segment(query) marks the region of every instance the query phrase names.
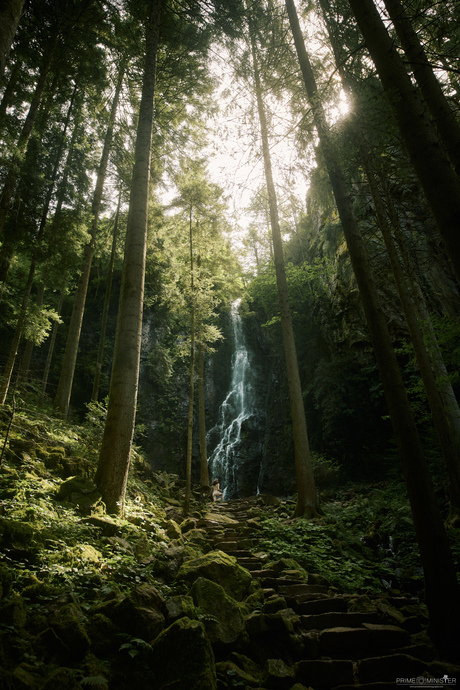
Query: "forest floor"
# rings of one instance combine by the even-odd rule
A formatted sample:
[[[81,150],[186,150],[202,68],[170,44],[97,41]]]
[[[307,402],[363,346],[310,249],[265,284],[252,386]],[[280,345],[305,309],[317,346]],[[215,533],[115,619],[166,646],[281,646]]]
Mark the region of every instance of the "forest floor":
[[[0,474],[0,659],[0,688],[106,688],[112,673],[122,678],[133,659],[141,659],[145,647],[165,625],[165,603],[184,597],[183,583],[176,579],[182,564],[205,555],[213,548],[203,522],[211,506],[201,501],[197,490],[189,517],[182,516],[184,482],[178,476],[150,470],[139,453],[134,451],[124,518],[108,517],[93,480],[100,430],[97,408],[89,414],[85,425],[68,424],[30,408],[15,412],[11,423],[11,411],[5,408],[0,412],[1,438],[6,438]],[[402,486],[393,481],[327,487],[322,493],[323,517],[312,521],[291,519],[295,500],[266,496],[254,497],[247,516],[258,536],[253,555],[262,553],[267,568],[277,562],[306,576],[313,573],[333,592],[347,595],[403,597],[416,601],[419,620],[424,620],[423,581],[409,508]],[[147,620],[139,614],[139,602],[132,597],[149,586],[162,603],[157,618],[150,613]],[[455,559],[460,568],[460,530],[448,530]]]

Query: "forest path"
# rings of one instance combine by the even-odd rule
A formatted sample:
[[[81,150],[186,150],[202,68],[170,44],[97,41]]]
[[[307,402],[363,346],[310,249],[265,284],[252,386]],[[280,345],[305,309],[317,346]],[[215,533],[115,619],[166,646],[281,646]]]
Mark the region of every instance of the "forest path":
[[[343,690],[350,688],[394,690],[397,679],[415,679],[423,674],[426,678],[460,678],[460,668],[436,660],[436,652],[423,629],[423,618],[416,600],[400,597],[344,594],[333,588],[320,576],[311,574],[305,579],[300,571],[289,569],[284,561],[270,562],[268,555],[259,549],[260,527],[253,515],[258,498],[253,497],[214,504],[198,526],[205,531],[213,549],[219,549],[231,555],[258,580],[263,591],[263,600],[245,620],[249,643],[243,655],[238,650],[217,661],[219,688],[235,687],[223,681],[223,671],[229,669],[228,662],[236,665],[236,677],[244,684],[244,672],[248,673],[254,664],[261,670],[258,687],[248,681],[246,688],[290,690]]]

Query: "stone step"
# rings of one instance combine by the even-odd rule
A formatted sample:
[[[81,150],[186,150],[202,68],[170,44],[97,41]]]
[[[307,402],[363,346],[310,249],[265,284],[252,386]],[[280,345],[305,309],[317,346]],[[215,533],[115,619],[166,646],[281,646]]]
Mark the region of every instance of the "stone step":
[[[372,613],[366,614],[351,612],[328,612],[324,613],[307,615],[300,615],[300,619],[302,628],[307,631],[318,630],[326,630],[332,628],[357,628],[362,627],[365,623],[378,624],[382,621],[378,615]]]
[[[302,581],[280,577],[276,579],[276,585],[271,585],[277,587],[279,593],[285,596],[296,598],[304,595],[319,594],[324,594],[328,592],[329,588],[324,585],[310,585]]]
[[[368,623],[364,623],[362,627],[335,627],[321,631],[318,636],[320,655],[340,659],[362,659],[371,656],[377,652],[382,653],[383,649],[393,650],[407,646],[410,642],[410,635],[404,630],[397,626]]]
[[[460,671],[460,667],[436,662],[426,662],[403,653],[397,653],[386,656],[378,656],[366,658],[357,662],[357,677],[359,682],[364,683],[372,683],[386,681],[395,683],[396,678],[416,678],[423,673],[429,673],[435,678],[442,678],[445,674],[449,677],[455,677]]]
[[[297,604],[296,609],[299,614],[306,615],[318,614],[334,612],[346,612],[348,609],[348,603],[345,598],[336,596],[338,597],[327,597],[316,599],[302,601]]]

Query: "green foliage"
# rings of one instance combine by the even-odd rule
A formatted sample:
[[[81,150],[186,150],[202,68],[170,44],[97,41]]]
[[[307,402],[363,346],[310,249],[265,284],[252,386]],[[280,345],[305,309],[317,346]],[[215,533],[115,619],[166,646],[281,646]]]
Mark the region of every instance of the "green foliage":
[[[420,564],[410,509],[403,487],[397,484],[388,484],[368,489],[364,486],[343,490],[336,500],[324,504],[325,517],[321,519],[296,521],[267,517],[262,522],[263,539],[260,546],[275,559],[292,558],[308,571],[322,575],[332,584],[345,591],[384,592],[389,586],[406,591],[418,591],[422,585]]]

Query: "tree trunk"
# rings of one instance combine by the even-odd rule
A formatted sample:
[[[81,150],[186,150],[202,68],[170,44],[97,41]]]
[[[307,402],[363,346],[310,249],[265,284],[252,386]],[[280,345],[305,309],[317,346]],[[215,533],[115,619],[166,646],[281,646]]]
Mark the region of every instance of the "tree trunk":
[[[443,646],[447,652],[457,653],[459,641],[458,621],[460,613],[460,591],[449,545],[421,444],[410,408],[384,315],[379,303],[378,295],[353,209],[352,203],[331,140],[323,106],[318,91],[304,42],[293,0],[285,0],[303,79],[320,141],[320,146],[327,168],[368,324],[398,447],[412,511],[413,520],[425,576],[425,595],[429,613],[430,631],[437,643]]]
[[[260,124],[264,164],[269,204],[270,222],[272,233],[275,268],[280,310],[281,324],[289,392],[294,446],[297,495],[297,504],[293,516],[316,516],[319,511],[309,445],[307,429],[294,335],[290,311],[284,262],[284,258],[276,194],[273,179],[270,156],[267,125],[253,32],[250,30],[251,47],[258,113]]]
[[[392,107],[404,142],[413,165],[444,241],[458,280],[460,280],[460,182],[452,168],[447,156],[439,144],[438,138],[433,126],[428,120],[423,103],[416,92],[408,75],[405,66],[390,37],[375,5],[372,0],[348,0],[376,67],[388,99]]]
[[[98,398],[104,351],[106,333],[110,303],[113,272],[118,234],[118,226],[121,197],[121,192],[120,190],[114,225],[112,243],[111,254],[107,276],[107,283],[101,325],[101,330],[96,365],[96,369],[91,398],[91,402],[96,402]]]
[[[190,298],[191,302],[190,309],[190,317],[191,321],[190,330],[190,369],[189,402],[187,436],[186,463],[186,487],[183,511],[184,516],[188,515],[190,510],[191,490],[192,456],[193,430],[194,392],[195,368],[195,310],[196,306],[195,299],[194,272],[193,245],[192,208],[192,204],[190,204],[189,232],[190,254]]]
[[[22,13],[25,2],[25,0],[3,0],[0,10],[0,79],[2,78],[12,44]]]
[[[210,479],[207,458],[206,435],[206,421],[205,406],[204,383],[204,348],[201,336],[200,336],[198,347],[198,392],[199,414],[199,429],[200,451],[200,482],[201,486],[210,486]]]
[[[108,408],[97,472],[95,478],[109,513],[123,514],[136,410],[141,340],[146,248],[151,146],[154,111],[154,98],[159,25],[162,1],[158,0],[152,4],[152,12],[148,22],[146,41],[146,57],[138,124],[125,249],[125,258],[111,380]]]
[[[44,57],[38,80],[26,119],[16,145],[16,151],[10,163],[5,179],[0,200],[0,235],[2,234],[5,222],[15,190],[18,177],[21,165],[21,160],[27,146],[36,118],[43,93],[58,41],[58,35],[56,32]]]
[[[19,315],[12,341],[6,365],[0,385],[0,405],[4,405],[8,391],[18,349],[26,316],[29,298],[35,273],[36,263],[36,256],[34,256],[31,262],[28,278],[24,292]]]
[[[114,124],[125,71],[126,62],[124,60],[119,69],[117,83],[111,109],[110,116],[99,167],[92,204],[92,221],[90,234],[91,238],[89,243],[85,246],[82,266],[73,306],[62,366],[61,374],[54,403],[60,412],[66,417],[68,413],[82,325],[94,249],[103,190],[112,141]]]
[[[2,121],[10,104],[11,99],[15,91],[18,79],[22,67],[23,61],[18,58],[13,68],[8,82],[3,93],[2,99],[0,103],[0,130],[3,126]]]
[[[43,374],[41,389],[41,399],[43,399],[45,395],[48,381],[49,372],[54,351],[55,344],[57,335],[57,331],[59,326],[59,322],[55,321],[53,325],[48,351]],[[64,299],[65,291],[64,287],[61,291],[60,297],[57,309],[57,314],[60,315]]]
[[[456,119],[456,114],[452,109],[435,74],[417,34],[400,0],[384,0],[386,8],[396,31],[420,90],[431,114],[433,121],[447,153],[456,172],[460,177],[460,126]]]

